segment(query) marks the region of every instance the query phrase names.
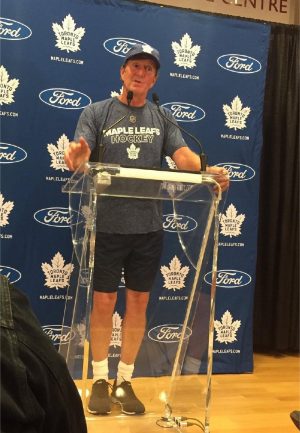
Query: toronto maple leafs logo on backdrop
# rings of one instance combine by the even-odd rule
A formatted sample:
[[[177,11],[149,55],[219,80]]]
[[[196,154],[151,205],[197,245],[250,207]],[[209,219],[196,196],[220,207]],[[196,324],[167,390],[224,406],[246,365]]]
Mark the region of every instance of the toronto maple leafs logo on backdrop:
[[[227,209],[225,214],[220,214],[219,219],[220,217],[221,233],[221,234],[225,236],[229,236],[231,238],[234,236],[239,236],[241,233],[241,226],[243,222],[245,219],[245,215],[243,214],[238,215],[236,207],[232,204],[230,204]]]
[[[61,170],[62,172],[67,171],[69,170],[64,160],[64,153],[67,148],[68,148],[69,144],[69,140],[65,134],[64,134],[57,140],[56,145],[51,143],[47,145],[47,149],[51,157],[51,163],[50,167],[54,168],[56,170]]]
[[[14,206],[14,202],[10,201],[6,201],[5,203],[4,197],[0,192],[0,227],[3,227],[9,224],[9,216]]]
[[[120,96],[123,90],[123,87],[121,87],[119,91],[119,92],[112,90],[110,94],[111,98]]]
[[[45,262],[41,266],[46,278],[45,286],[50,288],[54,288],[57,290],[60,288],[64,288],[68,286],[69,282],[70,276],[74,268],[74,265],[70,263],[65,265],[65,260],[60,252],[57,252],[51,261],[51,265]]]
[[[227,344],[232,343],[237,340],[236,336],[237,332],[241,325],[241,321],[237,320],[233,321],[233,318],[230,312],[227,310],[223,315],[221,319],[221,322],[217,320],[214,321],[214,325],[216,332],[216,341]]]
[[[223,110],[225,114],[226,118],[226,124],[225,124],[227,127],[235,130],[242,129],[246,128],[246,120],[252,110],[248,107],[243,107],[243,105],[241,99],[237,95],[233,100],[231,104],[231,106],[224,104],[223,106]]]
[[[174,257],[169,264],[170,267],[165,266],[161,266],[161,272],[164,278],[164,287],[171,291],[179,290],[185,287],[185,279],[189,272],[189,267],[185,266],[181,267],[181,263],[177,256]]]
[[[177,66],[182,67],[185,69],[190,68],[194,68],[196,65],[196,59],[201,50],[201,46],[197,45],[193,45],[192,40],[188,33],[184,33],[186,34],[181,38],[180,43],[173,41],[171,45],[173,50],[175,54],[175,60],[174,62]]]
[[[82,27],[78,27],[76,30],[76,24],[74,20],[69,13],[63,20],[61,25],[57,23],[53,23],[52,28],[56,36],[56,42],[55,46],[61,50],[67,51],[67,53],[72,52],[80,51],[80,42],[85,33],[85,29]]]
[[[118,345],[119,347],[121,346],[122,336],[122,319],[120,315],[116,312],[115,312],[112,317],[113,326],[112,331],[110,346],[113,346],[115,349]]]
[[[10,79],[9,75],[6,69],[2,64],[0,67],[0,105],[5,104],[10,104],[14,102],[14,93],[17,88],[19,85],[19,80],[14,78]]]

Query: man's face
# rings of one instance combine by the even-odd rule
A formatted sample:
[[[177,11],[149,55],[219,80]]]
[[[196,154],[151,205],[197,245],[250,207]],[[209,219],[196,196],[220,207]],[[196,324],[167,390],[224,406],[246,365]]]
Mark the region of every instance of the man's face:
[[[120,72],[121,78],[123,82],[123,86],[127,91],[131,90],[135,95],[146,98],[148,92],[154,85],[157,79],[157,72],[155,62],[151,59],[133,59],[127,61],[126,65],[122,67]]]

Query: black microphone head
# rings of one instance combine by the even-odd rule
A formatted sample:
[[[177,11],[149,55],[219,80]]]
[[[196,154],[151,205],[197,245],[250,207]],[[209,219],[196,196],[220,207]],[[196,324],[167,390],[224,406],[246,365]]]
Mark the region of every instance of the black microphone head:
[[[133,92],[129,90],[127,93],[127,102],[129,106],[133,98]]]
[[[156,104],[158,107],[159,103],[159,98],[157,94],[155,93],[152,94],[152,99],[155,105]]]

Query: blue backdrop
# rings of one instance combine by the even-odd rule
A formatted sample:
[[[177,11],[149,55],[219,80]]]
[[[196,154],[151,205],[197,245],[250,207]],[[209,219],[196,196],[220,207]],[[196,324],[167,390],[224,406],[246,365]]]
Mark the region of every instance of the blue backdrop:
[[[160,49],[162,66],[158,82],[154,90],[160,97],[160,103],[172,110],[180,125],[201,139],[211,165],[225,166],[230,171],[231,185],[227,198],[221,209],[214,347],[214,372],[252,372],[252,304],[255,279],[260,156],[262,144],[262,120],[265,76],[270,28],[267,24],[125,1],[49,0],[2,0],[2,16],[0,20],[1,55],[0,76],[0,104],[1,126],[0,160],[2,181],[0,195],[1,255],[1,273],[26,292],[45,330],[57,345],[69,277],[72,272],[71,258],[72,254],[67,195],[61,193],[61,187],[71,175],[63,161],[64,149],[72,139],[79,114],[86,105],[120,92],[119,68],[128,49],[139,40]],[[174,291],[167,289],[162,273],[157,284],[158,302],[167,303],[169,309],[177,310],[184,294],[181,288],[177,288],[178,299],[171,299]],[[174,232],[174,221],[167,214],[163,223],[168,237]],[[179,222],[184,230],[193,230],[193,223],[187,214]],[[115,315],[115,331],[122,320],[120,312]],[[192,149],[199,152],[194,142],[185,137]],[[209,287],[210,274],[204,278]],[[163,316],[160,323],[166,323]]]

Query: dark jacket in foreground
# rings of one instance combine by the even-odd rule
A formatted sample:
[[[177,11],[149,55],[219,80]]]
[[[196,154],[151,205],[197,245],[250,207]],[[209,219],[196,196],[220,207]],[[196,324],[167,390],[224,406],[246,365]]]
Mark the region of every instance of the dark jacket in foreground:
[[[1,433],[86,433],[87,429],[81,400],[75,385],[69,373],[64,359],[58,354],[51,341],[43,332],[39,323],[32,311],[26,297],[5,278],[0,275],[0,284],[1,288],[0,301],[1,315],[0,319],[1,329]]]

